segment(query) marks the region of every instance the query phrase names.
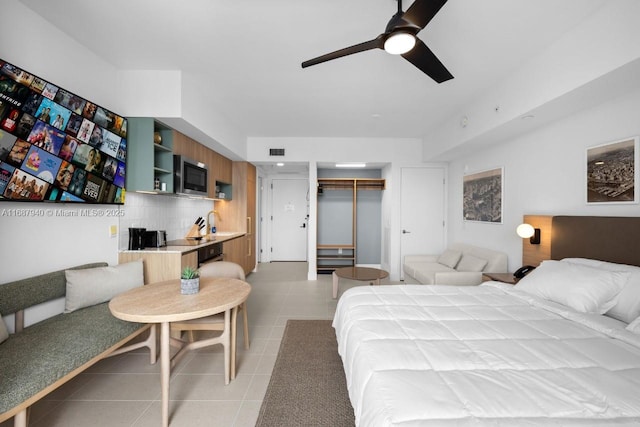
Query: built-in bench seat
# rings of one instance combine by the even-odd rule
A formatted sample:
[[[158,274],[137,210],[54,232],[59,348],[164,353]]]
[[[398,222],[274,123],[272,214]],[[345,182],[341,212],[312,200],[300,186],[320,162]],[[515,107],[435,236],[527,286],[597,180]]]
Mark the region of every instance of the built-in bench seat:
[[[63,297],[66,289],[65,270],[55,272],[0,285],[0,311],[3,315],[14,314],[16,332],[0,345],[0,422],[15,416],[14,425],[22,427],[28,424],[28,408],[33,404],[103,358],[143,347],[150,348],[150,363],[156,363],[156,340],[155,325],[128,322],[117,319],[110,312],[106,302],[67,313],[60,314],[24,328],[24,310],[35,305]],[[127,343],[149,329],[149,335],[145,340],[123,347]],[[72,268],[77,269],[106,266],[106,263],[95,263]]]

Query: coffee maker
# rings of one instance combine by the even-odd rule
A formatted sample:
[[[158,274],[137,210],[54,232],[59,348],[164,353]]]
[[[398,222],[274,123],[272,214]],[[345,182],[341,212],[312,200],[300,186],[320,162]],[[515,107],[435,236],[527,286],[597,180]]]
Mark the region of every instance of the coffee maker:
[[[144,239],[146,228],[129,228],[129,241],[128,250],[139,250],[144,249],[145,245],[144,243]]]

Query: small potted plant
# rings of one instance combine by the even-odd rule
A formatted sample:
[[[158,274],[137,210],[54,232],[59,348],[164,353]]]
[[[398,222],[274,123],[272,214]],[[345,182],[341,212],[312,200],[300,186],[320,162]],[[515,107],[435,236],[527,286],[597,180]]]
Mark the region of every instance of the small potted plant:
[[[181,277],[181,294],[185,295],[194,294],[199,292],[199,272],[197,269],[187,266],[182,270]]]

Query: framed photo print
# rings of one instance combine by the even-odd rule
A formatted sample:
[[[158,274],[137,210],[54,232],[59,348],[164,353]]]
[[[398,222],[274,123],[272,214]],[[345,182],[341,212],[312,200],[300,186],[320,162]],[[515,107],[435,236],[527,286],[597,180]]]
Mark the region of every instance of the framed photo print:
[[[497,168],[466,175],[463,179],[463,212],[464,220],[469,221],[476,221],[494,223],[502,223],[503,174],[503,168]]]
[[[616,141],[593,147],[588,148],[586,152],[586,204],[621,203],[638,203],[638,170],[639,138],[638,136]]]

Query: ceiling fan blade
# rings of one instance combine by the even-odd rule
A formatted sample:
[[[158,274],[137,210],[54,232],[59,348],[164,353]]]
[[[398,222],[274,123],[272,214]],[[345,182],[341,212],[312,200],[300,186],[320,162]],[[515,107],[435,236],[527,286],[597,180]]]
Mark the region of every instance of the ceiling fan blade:
[[[453,76],[429,48],[418,38],[416,38],[416,44],[414,48],[408,52],[402,55],[403,57],[438,83],[444,82],[453,78]]]
[[[318,57],[304,62],[302,64],[302,68],[304,68],[324,62],[357,53],[377,48],[382,49],[384,45],[384,33],[375,39],[352,46],[327,54]]]
[[[423,29],[426,28],[425,27],[444,5],[448,0],[416,0],[407,10],[402,17],[405,20]]]

